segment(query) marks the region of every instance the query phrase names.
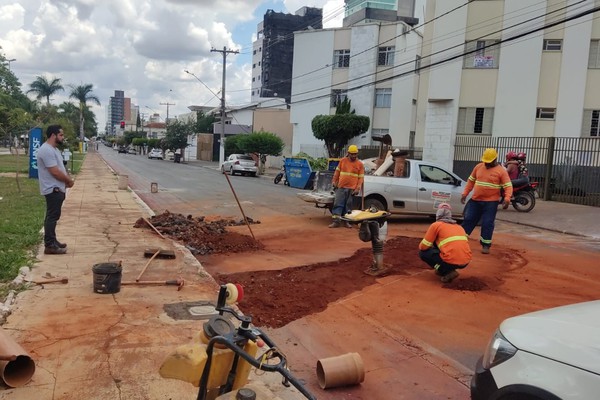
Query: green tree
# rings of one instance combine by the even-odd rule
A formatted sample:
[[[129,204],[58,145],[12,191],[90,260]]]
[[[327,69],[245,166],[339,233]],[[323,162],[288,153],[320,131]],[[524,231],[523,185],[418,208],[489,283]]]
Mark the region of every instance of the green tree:
[[[281,155],[285,145],[282,139],[273,133],[263,131],[253,132],[249,134],[245,134],[235,135],[240,137],[237,144],[239,148],[243,150],[246,153],[255,153],[260,159],[259,170],[261,174],[264,172],[264,163],[265,165],[267,155],[277,156]]]
[[[83,142],[84,140],[84,113],[87,108],[87,102],[92,102],[100,106],[100,101],[98,97],[92,94],[93,88],[93,84],[84,84],[77,86],[71,86],[71,92],[69,98],[75,99],[79,101],[80,121],[79,129],[80,141]]]
[[[329,157],[340,157],[342,150],[349,140],[367,131],[370,125],[370,118],[366,116],[356,115],[354,110],[351,110],[351,105],[350,100],[346,100],[336,107],[336,115],[318,115],[314,117],[311,123],[313,134],[316,138],[324,141],[329,155]]]
[[[49,79],[43,76],[38,76],[35,81],[30,84],[30,88],[26,93],[34,93],[39,101],[43,98],[46,98],[46,103],[49,107],[50,103],[50,96],[60,91],[65,90],[61,83],[61,78],[53,78]]]
[[[213,125],[217,118],[213,115],[207,115],[201,111],[198,111],[196,115],[196,121],[194,124],[194,129],[195,133],[213,133]]]
[[[188,136],[195,135],[194,122],[190,121],[186,122],[177,120],[169,122],[167,126],[166,134],[162,141],[162,150],[169,149],[174,150],[179,149],[181,150],[182,160],[183,162],[184,150],[188,145]]]
[[[225,157],[227,157],[232,154],[242,153],[246,152],[240,147],[240,141],[244,135],[240,134],[235,135],[230,135],[225,138],[225,143],[224,147]]]

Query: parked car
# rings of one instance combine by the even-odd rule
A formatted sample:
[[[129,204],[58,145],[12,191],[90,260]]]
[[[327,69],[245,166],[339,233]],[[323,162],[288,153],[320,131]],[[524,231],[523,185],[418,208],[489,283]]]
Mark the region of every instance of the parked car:
[[[127,148],[127,154],[131,154],[136,155],[137,153],[137,152],[134,147],[131,147]]]
[[[124,146],[119,146],[118,149],[118,153],[122,153],[127,154],[127,152],[128,152],[126,147]]]
[[[437,164],[419,160],[405,159],[404,176],[370,175],[365,174],[364,183],[364,209],[374,207],[380,210],[384,210],[393,214],[406,215],[418,215],[435,216],[438,205],[443,202],[450,203],[453,215],[460,219],[463,213],[464,207],[460,200],[466,183],[454,173]],[[316,207],[332,209],[334,198],[331,183],[334,171],[319,171],[316,176],[313,191],[298,193],[298,197],[305,201],[315,203]]]
[[[229,174],[234,175],[237,173],[244,175],[256,176],[258,170],[257,165],[253,158],[249,155],[241,154],[232,154],[226,160],[221,167],[221,171],[224,173],[228,172]]]
[[[170,160],[174,160],[174,152],[170,150],[166,150],[165,152],[164,159]]]
[[[148,158],[151,159],[158,159],[163,160],[163,157],[162,150],[154,148],[148,153]]]
[[[492,337],[483,355],[478,361],[475,374],[471,382],[471,400],[586,400],[599,398],[600,389],[600,300],[597,300],[533,312],[504,320]]]

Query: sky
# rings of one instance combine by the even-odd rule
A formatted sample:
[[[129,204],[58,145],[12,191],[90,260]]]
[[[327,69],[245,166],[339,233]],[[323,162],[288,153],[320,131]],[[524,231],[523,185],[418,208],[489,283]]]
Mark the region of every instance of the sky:
[[[250,103],[252,43],[256,36],[256,28],[268,8],[278,12],[293,13],[303,6],[322,7],[324,28],[338,27],[342,25],[344,0],[44,0],[0,0],[0,52],[11,61],[10,67],[21,83],[24,93],[37,76],[60,78],[65,90],[50,99],[56,105],[68,100],[69,85],[93,84],[93,94],[99,98],[101,106],[89,103],[96,117],[100,134],[104,131],[107,105],[115,90],[122,90],[145,115],[158,113],[163,120],[167,115],[167,102],[170,117],[189,112],[189,105],[218,106],[222,79],[222,54],[210,50],[226,48],[240,53],[227,55],[226,103],[231,106]]]

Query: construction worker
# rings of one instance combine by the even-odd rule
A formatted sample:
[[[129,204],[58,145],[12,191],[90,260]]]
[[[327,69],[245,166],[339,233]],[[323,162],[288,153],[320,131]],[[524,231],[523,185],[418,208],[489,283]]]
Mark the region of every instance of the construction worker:
[[[358,147],[355,145],[349,145],[347,156],[341,159],[334,173],[332,182],[335,195],[332,213],[333,220],[328,228],[337,228],[342,226],[341,216],[351,211],[351,203],[353,195],[359,195],[364,178],[364,165],[358,158]],[[351,225],[346,221],[343,225],[351,229]]]
[[[489,254],[491,245],[498,205],[498,200],[501,196],[501,191],[503,188],[503,209],[508,208],[513,190],[510,178],[505,168],[498,164],[497,159],[498,155],[496,150],[492,148],[487,148],[484,152],[480,163],[476,165],[469,177],[461,198],[461,202],[465,204],[468,194],[473,190],[473,195],[466,206],[464,213],[464,219],[462,226],[469,236],[477,224],[481,219],[481,231],[480,242],[482,246],[482,254]]]
[[[472,254],[468,242],[468,238],[464,229],[453,220],[450,205],[446,203],[440,204],[436,213],[436,222],[430,225],[423,239],[419,245],[419,255],[422,260],[435,270],[437,275],[441,276],[441,282],[448,283],[455,279],[460,274],[455,270],[464,268],[468,265],[472,258]]]

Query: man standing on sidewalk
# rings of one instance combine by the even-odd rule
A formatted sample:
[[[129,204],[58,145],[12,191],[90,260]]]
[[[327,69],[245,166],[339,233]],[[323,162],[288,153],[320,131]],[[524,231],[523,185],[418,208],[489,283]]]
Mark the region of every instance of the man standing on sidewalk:
[[[56,226],[61,214],[62,205],[65,199],[66,189],[72,187],[74,182],[68,174],[63,164],[63,159],[60,152],[57,147],[63,143],[64,139],[64,134],[61,125],[49,125],[46,131],[47,140],[40,147],[37,154],[39,183],[41,195],[44,195],[46,202],[46,214],[44,224],[44,241],[45,247],[44,254],[65,254],[67,245],[58,241],[56,237]]]
[[[335,195],[332,213],[333,220],[328,228],[339,228],[342,224],[340,217],[351,210],[351,205],[352,195],[358,195],[361,189],[364,178],[364,165],[358,158],[358,147],[355,145],[350,145],[348,149],[348,156],[341,159],[334,173],[332,181],[333,187],[335,191]],[[349,228],[351,227],[349,223],[345,221],[345,226]]]
[[[461,202],[465,204],[468,194],[474,189],[473,195],[466,206],[464,212],[464,218],[462,226],[469,236],[481,218],[481,231],[480,242],[482,246],[481,252],[489,255],[495,223],[495,219],[499,202],[501,195],[501,189],[504,189],[503,209],[508,208],[513,190],[509,175],[504,167],[497,163],[498,154],[494,148],[487,148],[484,152],[480,163],[476,165],[469,177],[461,198]]]

